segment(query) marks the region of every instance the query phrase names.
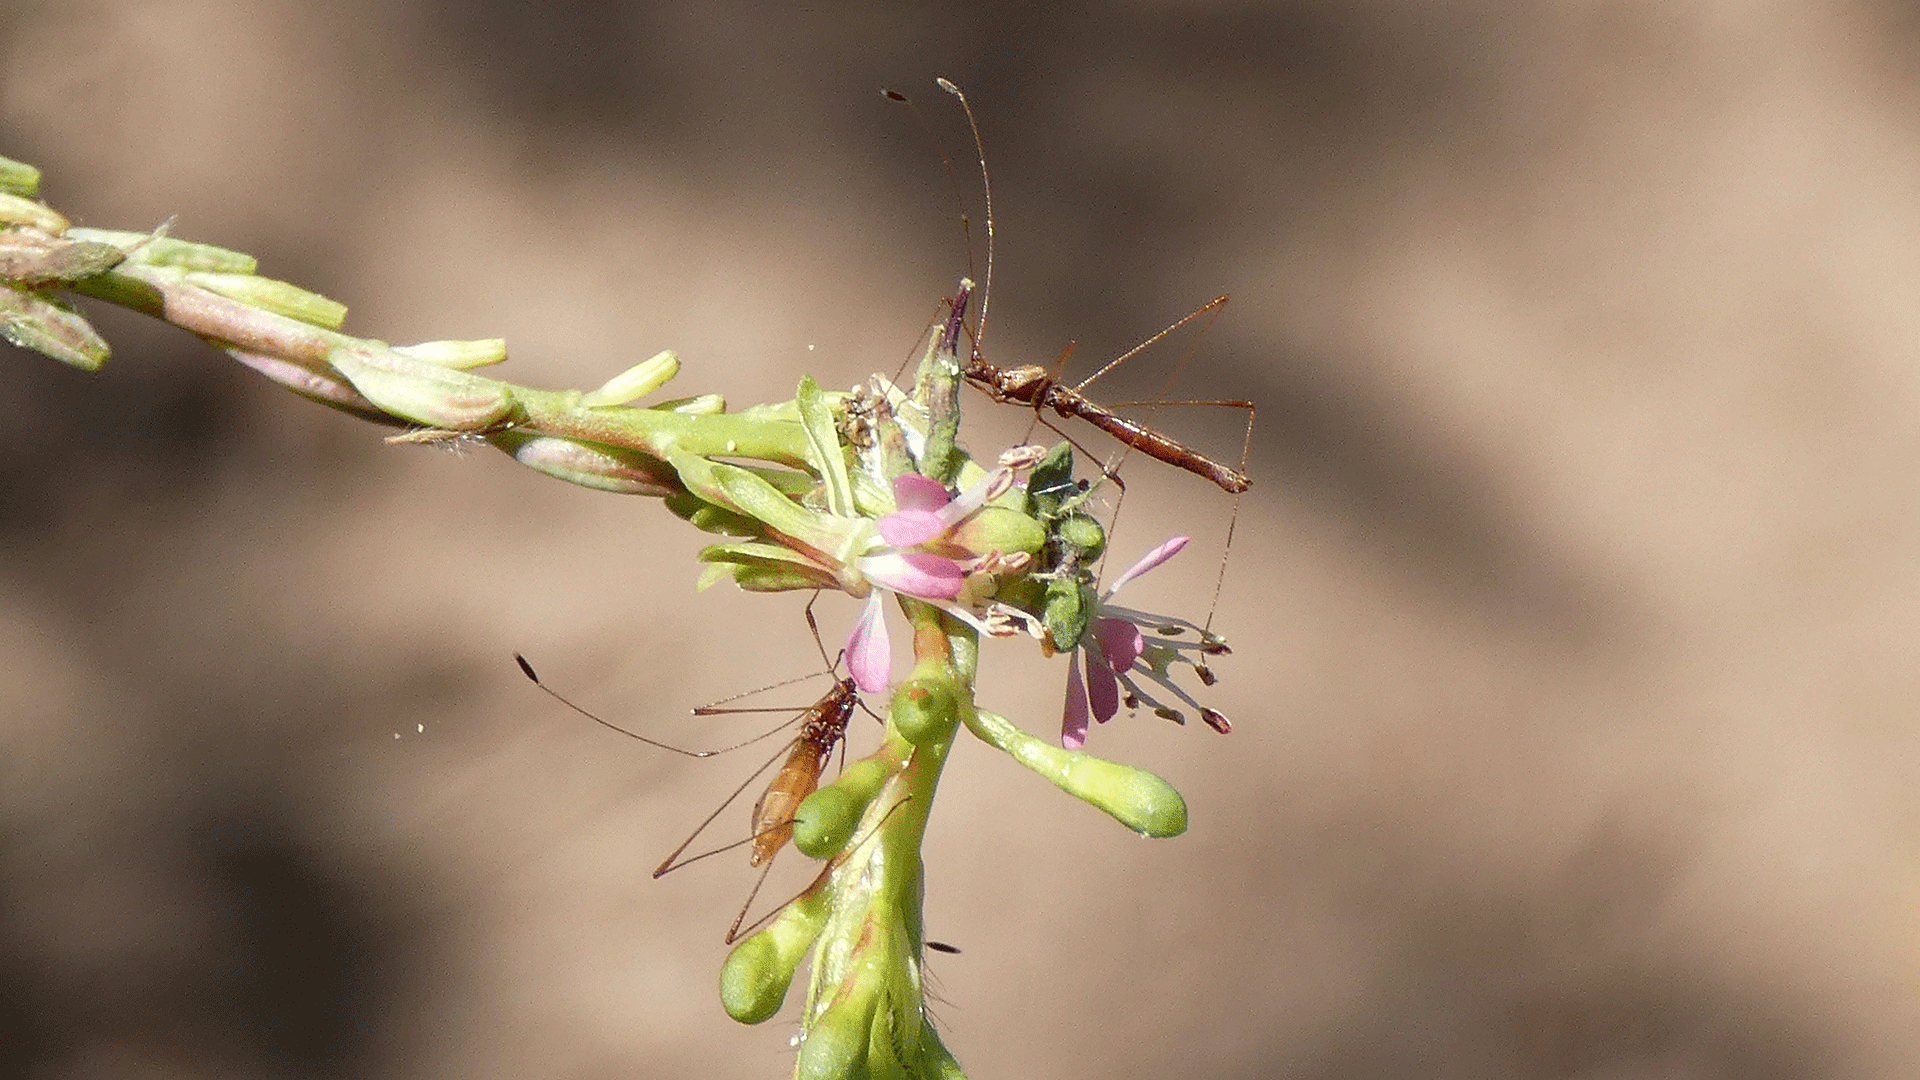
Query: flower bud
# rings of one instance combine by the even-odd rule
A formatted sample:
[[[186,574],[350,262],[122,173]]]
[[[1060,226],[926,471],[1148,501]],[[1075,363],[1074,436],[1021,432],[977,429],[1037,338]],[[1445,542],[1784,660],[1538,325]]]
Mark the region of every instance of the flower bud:
[[[50,208],[31,199],[12,194],[0,193],[0,224],[25,225],[35,227],[56,235],[65,232],[69,225],[66,218]]]
[[[723,1007],[732,1018],[744,1024],[758,1024],[774,1016],[781,1007],[802,958],[820,934],[828,914],[828,890],[817,880],[813,889],[787,906],[768,926],[735,945],[723,964],[720,977],[720,994]]]
[[[618,493],[660,497],[682,492],[677,477],[665,463],[640,452],[584,443],[560,437],[527,437],[512,449],[513,457],[522,464],[553,477],[591,488]]]
[[[507,344],[504,338],[432,341],[406,346],[394,346],[393,351],[409,357],[452,369],[463,370],[500,363],[507,359]]]
[[[677,355],[669,350],[664,350],[617,375],[595,390],[581,395],[580,404],[589,407],[597,407],[622,405],[651,393],[670,380],[678,373],[680,364]]]
[[[814,791],[796,809],[792,840],[794,847],[810,858],[823,859],[835,855],[845,847],[870,803],[893,771],[887,762],[866,757],[849,765],[835,781]]]
[[[184,277],[189,283],[255,308],[277,314],[328,330],[340,330],[348,310],[344,304],[285,282],[248,274],[189,270]]]
[[[0,156],[0,191],[13,196],[31,198],[37,195],[41,175],[38,169],[30,165]]]
[[[917,673],[900,684],[893,696],[889,719],[895,730],[916,746],[937,743],[948,739],[959,720],[960,699],[947,678],[934,674],[923,675]]]
[[[109,356],[109,347],[81,314],[63,302],[45,293],[0,285],[0,337],[19,347],[29,349],[83,370],[97,370]]]
[[[356,342],[335,347],[328,353],[328,363],[369,400],[388,413],[422,425],[456,431],[474,431],[497,425],[511,414],[515,402],[504,384],[407,357],[373,342]]]

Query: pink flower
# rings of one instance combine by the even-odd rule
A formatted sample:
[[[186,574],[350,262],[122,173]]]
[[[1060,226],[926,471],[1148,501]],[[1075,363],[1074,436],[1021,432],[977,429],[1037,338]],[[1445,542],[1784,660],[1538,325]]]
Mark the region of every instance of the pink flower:
[[[936,481],[916,474],[901,475],[893,480],[897,510],[875,522],[886,547],[858,558],[854,566],[873,585],[866,606],[851,630],[846,647],[849,671],[860,689],[869,693],[885,690],[891,683],[891,642],[885,619],[884,593],[893,592],[950,607],[966,583],[969,566],[947,555],[911,549],[940,544],[961,523],[1013,483],[1013,470],[1001,467],[955,497]]]
[[[1141,690],[1136,679],[1148,679],[1194,709],[1209,726],[1225,735],[1232,726],[1222,713],[1201,705],[1169,678],[1173,663],[1193,665],[1203,683],[1211,685],[1211,671],[1187,653],[1218,654],[1228,652],[1223,640],[1191,622],[1113,605],[1109,601],[1124,584],[1166,562],[1189,542],[1189,537],[1177,536],[1154,548],[1113,582],[1100,598],[1092,624],[1077,649],[1084,655],[1084,681],[1081,656],[1071,657],[1061,737],[1064,748],[1078,750],[1084,745],[1090,717],[1104,723],[1114,717],[1123,703],[1131,710],[1144,701],[1157,715],[1183,723],[1185,716]],[[1171,640],[1191,629],[1198,640]],[[1157,632],[1150,643],[1143,631],[1143,626]]]

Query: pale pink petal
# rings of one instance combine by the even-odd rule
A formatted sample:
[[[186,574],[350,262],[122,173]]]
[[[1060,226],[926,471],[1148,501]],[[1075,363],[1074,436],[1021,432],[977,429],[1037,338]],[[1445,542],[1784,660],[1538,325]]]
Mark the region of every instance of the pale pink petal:
[[[893,487],[897,509],[903,511],[915,510],[937,512],[948,504],[950,497],[946,488],[935,480],[918,474],[905,474],[894,478]]]
[[[857,564],[860,572],[870,580],[893,590],[922,599],[949,600],[958,595],[964,583],[965,572],[954,560],[926,553],[910,552],[891,552],[860,559]]]
[[[857,686],[864,692],[875,693],[887,690],[891,681],[891,648],[889,634],[884,616],[883,593],[879,590],[873,590],[864,609],[854,625],[847,641],[846,652],[848,668]]]
[[[1171,538],[1149,552],[1131,567],[1110,584],[1104,596],[1110,597],[1129,581],[1159,566],[1181,550],[1192,538],[1185,536],[1177,536]]]
[[[1094,623],[1093,632],[1112,671],[1119,673],[1128,671],[1144,651],[1145,645],[1144,636],[1138,626],[1123,619],[1107,618],[1097,618]]]
[[[911,548],[940,536],[948,531],[949,526],[940,513],[928,510],[915,509],[901,511],[881,517],[876,524],[882,538],[891,546],[898,548]]]
[[[1088,699],[1079,668],[1079,656],[1070,656],[1069,675],[1061,735],[1061,745],[1068,750],[1080,750],[1084,745],[1088,728],[1089,714]]]
[[[1089,700],[1094,717],[1100,722],[1105,723],[1118,713],[1119,704],[1118,683],[1112,669],[1103,657],[1098,654],[1098,645],[1090,641],[1084,651],[1086,655],[1086,675]]]

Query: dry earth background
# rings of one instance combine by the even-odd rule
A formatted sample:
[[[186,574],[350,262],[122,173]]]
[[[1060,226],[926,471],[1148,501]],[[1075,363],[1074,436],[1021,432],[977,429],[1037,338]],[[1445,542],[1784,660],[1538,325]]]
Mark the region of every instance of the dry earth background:
[[[1141,718],[1096,731],[1094,749],[1169,775],[1194,806],[1187,837],[1147,844],[971,741],[956,752],[930,842],[930,932],[966,950],[935,961],[949,1040],[975,1077],[1905,1078],[1920,1074],[1920,505],[1920,32],[1907,5],[1773,3],[928,5],[548,4],[79,1],[0,5],[0,151],[43,167],[49,199],[83,223],[136,229],[178,214],[177,234],[256,252],[265,269],[350,303],[349,330],[396,341],[505,334],[518,381],[586,386],[662,346],[684,355],[683,393],[717,388],[739,403],[788,397],[802,370],[836,386],[900,362],[965,264],[946,180],[921,131],[876,89],[914,91],[957,153],[965,141],[932,76],[958,80],[979,105],[1000,200],[996,357],[1109,356],[1218,291],[1235,294],[1186,381],[1195,393],[1256,396],[1265,408],[1219,625],[1238,645],[1213,699],[1239,723],[1230,739]],[[550,483],[498,456],[384,448],[376,430],[291,397],[167,329],[103,313],[117,357],[95,376],[6,348],[0,467],[0,1077],[775,1077],[788,1069],[788,1017],[756,1030],[726,1020],[711,988],[746,867],[709,865],[653,883],[646,873],[749,764],[668,760],[555,711],[513,671],[515,648],[580,697],[656,734],[688,731],[687,706],[816,667],[792,597],[692,596],[694,534],[651,505]],[[1189,526],[1216,538],[1228,506],[1197,481],[1137,467],[1120,552]],[[988,697],[1034,730],[1056,722],[1060,672],[1001,649]],[[1202,606],[1212,573],[1204,555],[1145,590],[1141,601]],[[1225,449],[1236,436],[1196,416],[1179,430]]]

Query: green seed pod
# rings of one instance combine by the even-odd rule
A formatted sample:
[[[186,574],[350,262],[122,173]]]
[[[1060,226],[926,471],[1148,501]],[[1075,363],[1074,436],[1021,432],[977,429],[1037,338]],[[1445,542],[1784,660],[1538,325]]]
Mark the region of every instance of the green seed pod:
[[[766,530],[758,520],[715,505],[692,494],[669,496],[664,502],[668,510],[703,531],[727,536],[744,537],[761,536]]]
[[[856,993],[836,999],[807,1027],[804,1040],[800,1045],[794,1080],[853,1080],[867,1077],[867,1055],[875,998],[871,992]]]
[[[910,742],[917,746],[940,742],[948,739],[959,720],[960,698],[947,679],[938,675],[914,674],[901,684],[893,696],[890,715],[892,726]]]
[[[787,906],[769,925],[736,945],[723,963],[720,978],[720,996],[726,1012],[739,1023],[758,1024],[774,1016],[781,1007],[802,958],[820,934],[828,914],[828,890],[816,887]]]
[[[1005,718],[984,710],[977,710],[969,730],[1062,789],[1094,805],[1145,837],[1166,838],[1181,835],[1188,826],[1187,809],[1182,797],[1168,782],[1150,772],[1097,758],[1080,751],[1068,751],[1021,730]]]
[[[892,772],[887,763],[873,758],[864,758],[849,765],[835,781],[816,790],[796,809],[792,840],[795,847],[810,858],[823,859],[837,854],[845,847],[870,803]]]

